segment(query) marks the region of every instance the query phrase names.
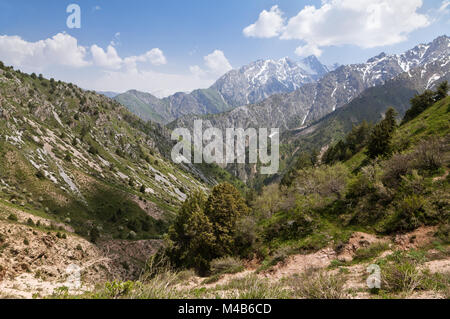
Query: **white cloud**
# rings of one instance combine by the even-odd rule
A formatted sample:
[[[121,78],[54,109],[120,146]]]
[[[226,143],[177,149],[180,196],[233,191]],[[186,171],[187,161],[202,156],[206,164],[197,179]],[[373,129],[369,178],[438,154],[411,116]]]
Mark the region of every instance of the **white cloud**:
[[[276,4],[269,11],[263,10],[260,14],[258,20],[254,24],[250,25],[243,30],[244,35],[248,37],[269,38],[278,36],[282,30],[284,26],[285,20],[283,17],[283,13]]]
[[[200,66],[196,65],[189,68],[191,72],[194,76],[199,78],[203,77],[204,78],[208,78],[216,80],[218,77],[223,75],[233,69],[230,63],[224,54],[222,50],[215,50],[210,54],[205,56],[204,59],[205,68],[201,68]]]
[[[221,50],[215,50],[214,52],[204,57],[205,63],[208,69],[211,73],[219,75],[223,75],[224,74],[232,69],[231,65]]]
[[[18,36],[8,36],[6,35],[0,36],[0,60],[1,60],[16,67],[34,70],[41,70],[49,66],[58,65],[73,67],[83,67],[91,64],[86,59],[86,48],[79,45],[77,39],[65,33],[59,33],[51,38],[34,42],[29,42],[24,40]]]
[[[298,56],[302,56],[305,57],[313,55],[317,57],[321,56],[322,52],[323,51],[316,46],[317,45],[312,44],[308,44],[304,46],[299,46],[295,51],[295,52]]]
[[[280,24],[282,20],[282,12],[276,7],[273,16],[277,15],[279,19],[272,23],[266,22],[271,20],[266,17],[271,12],[263,11],[258,22],[244,29],[244,34],[259,37],[271,37],[279,35],[280,39],[293,40],[302,40],[305,44],[296,49],[297,54],[302,55],[312,54],[320,55],[322,47],[344,45],[354,45],[364,48],[370,48],[395,44],[407,40],[408,34],[415,30],[428,26],[431,21],[429,17],[416,11],[423,6],[422,0],[323,0],[320,8],[306,6],[295,16],[289,19],[286,25]],[[442,4],[442,11],[448,7],[447,0]],[[266,23],[257,24],[261,21]]]
[[[91,48],[91,52],[95,65],[102,67],[114,69],[119,69],[122,65],[123,61],[122,60],[117,53],[116,49],[111,45],[109,45],[106,51],[106,53],[103,49],[96,45],[92,45]]]
[[[111,44],[104,48],[96,44],[86,47],[80,45],[76,38],[64,33],[59,33],[53,37],[35,42],[29,42],[17,36],[0,35],[0,60],[6,64],[30,73],[35,72],[43,73],[47,77],[51,77],[74,83],[86,89],[92,90],[123,92],[130,89],[135,89],[153,93],[159,96],[166,96],[180,91],[185,92],[200,88],[207,88],[220,76],[229,71],[232,67],[222,51],[217,50],[204,57],[204,67],[191,67],[192,72],[174,73],[153,70],[150,66],[158,66],[167,64],[167,60],[162,49],[154,48],[140,55],[121,57],[116,48]],[[114,38],[119,39],[120,34],[116,34]]]
[[[111,69],[119,69],[124,67],[128,69],[137,69],[137,63],[150,63],[157,66],[166,64],[167,61],[162,50],[155,48],[149,51],[142,55],[137,56],[133,56],[127,57],[123,59],[118,55],[116,49],[111,45],[108,46],[106,52],[101,48],[96,45],[91,46],[91,52],[93,59],[95,65],[106,68]]]
[[[450,0],[444,0],[442,3],[441,7],[438,10],[439,14],[440,13],[448,14],[450,11]]]
[[[159,97],[163,97],[168,96],[177,92],[188,92],[200,88],[207,88],[212,84],[211,79],[207,78],[193,76],[189,73],[183,74],[175,74],[160,72],[149,70],[142,71],[134,70],[119,71],[112,70],[90,77],[81,76],[77,83],[82,87],[102,91],[124,92],[131,89],[135,89],[141,91],[151,93]]]

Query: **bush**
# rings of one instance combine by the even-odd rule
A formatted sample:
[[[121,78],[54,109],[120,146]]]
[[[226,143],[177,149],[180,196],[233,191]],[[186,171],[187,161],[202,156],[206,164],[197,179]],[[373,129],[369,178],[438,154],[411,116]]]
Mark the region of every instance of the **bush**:
[[[36,177],[41,180],[45,179],[46,177],[44,171],[40,170],[38,170],[36,174]]]
[[[375,243],[366,248],[362,248],[358,249],[355,253],[354,260],[358,262],[363,261],[370,260],[377,257],[378,256],[383,252],[389,249],[389,244],[387,243]]]
[[[389,233],[396,232],[405,232],[412,231],[421,226],[432,222],[436,216],[431,205],[424,197],[415,195],[410,195],[403,198],[403,199],[396,203],[395,211],[388,219],[385,226],[385,230]]]
[[[433,171],[438,169],[443,166],[444,160],[444,153],[446,149],[445,141],[437,137],[432,137],[428,139],[420,142],[417,146],[414,153],[417,167],[426,170]]]
[[[401,258],[401,260],[397,260],[393,262],[387,263],[381,267],[381,281],[382,289],[386,290],[386,291],[395,293],[402,292],[412,293],[412,292],[423,284],[424,277],[421,271],[417,267],[416,263],[412,261],[405,258]]]
[[[98,149],[94,146],[92,144],[89,148],[88,152],[94,155],[98,155],[99,153]]]
[[[100,237],[100,233],[97,227],[94,226],[91,230],[90,233],[90,241],[93,243],[97,243],[97,242]]]
[[[384,173],[382,177],[383,183],[391,187],[400,185],[401,180],[401,176],[406,175],[411,172],[412,164],[412,154],[394,154],[391,158],[383,163],[383,169]]]
[[[241,271],[245,268],[244,267],[242,263],[239,259],[232,257],[226,257],[217,259],[211,261],[211,273],[212,275],[223,274],[231,274],[236,273]]]
[[[12,213],[12,215],[11,213],[8,217],[8,220],[16,222],[18,221],[18,219],[17,215],[16,215]]]

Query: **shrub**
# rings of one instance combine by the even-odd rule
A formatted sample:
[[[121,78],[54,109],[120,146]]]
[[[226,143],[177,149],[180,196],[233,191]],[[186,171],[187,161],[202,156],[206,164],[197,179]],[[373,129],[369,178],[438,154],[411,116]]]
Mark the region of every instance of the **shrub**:
[[[98,148],[93,145],[92,144],[89,148],[88,152],[94,155],[98,155],[99,153]]]
[[[11,213],[8,217],[8,220],[16,222],[18,221],[18,219],[17,215],[16,215],[12,213],[12,215]]]
[[[427,170],[432,171],[436,170],[443,166],[444,160],[445,144],[443,140],[437,137],[432,137],[428,139],[421,141],[417,146],[414,153],[417,167],[423,169]]]
[[[93,243],[97,243],[97,242],[100,237],[100,233],[97,227],[93,227],[90,231],[90,241]]]
[[[40,170],[38,170],[36,174],[36,177],[41,180],[45,179],[46,176],[45,175],[44,171]]]
[[[423,284],[424,277],[421,271],[417,267],[416,263],[405,258],[401,258],[403,259],[392,262],[386,264],[381,267],[382,289],[392,292],[396,293],[401,292],[406,292],[411,293],[417,288]]]
[[[394,186],[398,186],[401,181],[401,176],[406,175],[411,172],[412,164],[412,154],[395,154],[388,160],[383,162],[383,169],[384,173],[382,177],[382,181],[387,185],[392,187]]]
[[[128,295],[134,288],[135,284],[134,282],[130,281],[124,282],[115,281],[111,282],[107,282],[105,285],[104,292],[106,296],[112,299],[116,299],[120,297]]]
[[[212,275],[221,274],[231,274],[239,272],[243,270],[244,268],[242,263],[239,259],[232,257],[226,257],[217,259],[211,261],[211,273]]]
[[[253,216],[244,216],[237,221],[234,235],[235,249],[236,254],[244,258],[251,258],[252,253],[258,253],[259,246],[261,245],[261,237],[260,239],[261,230]]]
[[[385,230],[390,233],[395,232],[406,232],[411,231],[425,224],[432,222],[436,216],[429,202],[424,197],[415,195],[404,196],[404,198],[396,203],[395,211],[388,219],[386,223]]]
[[[389,244],[387,243],[375,243],[366,248],[362,248],[358,249],[355,253],[354,260],[358,262],[372,259],[376,257],[381,253],[389,249]]]

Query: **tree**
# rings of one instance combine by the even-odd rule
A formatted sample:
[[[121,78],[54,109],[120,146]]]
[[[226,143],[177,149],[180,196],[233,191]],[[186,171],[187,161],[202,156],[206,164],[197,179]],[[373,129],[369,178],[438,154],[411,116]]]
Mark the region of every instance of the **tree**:
[[[367,155],[372,159],[382,156],[390,154],[392,150],[391,144],[392,136],[397,126],[396,118],[397,114],[393,108],[389,108],[387,111],[383,120],[375,126],[369,138]]]
[[[146,191],[146,189],[145,185],[141,185],[140,190],[141,193],[145,193]]]
[[[447,97],[448,96],[449,86],[448,81],[444,81],[439,85],[434,98],[435,102],[439,101]]]
[[[353,126],[352,131],[346,136],[344,140],[339,141],[336,145],[329,147],[323,156],[322,161],[327,164],[333,164],[338,161],[344,161],[349,159],[358,152],[366,145],[371,129],[369,125],[365,120],[358,126]]]
[[[212,258],[211,256],[215,239],[212,228],[212,224],[204,213],[204,209],[206,200],[205,195],[201,192],[195,192],[188,197],[181,207],[173,224],[170,226],[168,234],[169,243],[166,252],[172,263],[179,267],[194,267],[200,272],[205,272],[208,267],[208,263]]]
[[[411,102],[411,107],[406,113],[402,122],[402,125],[410,121],[416,117],[424,111],[429,107],[435,103],[435,94],[434,92],[430,90],[426,90],[425,92],[420,95],[416,95],[411,99],[410,104]]]
[[[244,200],[233,185],[226,183],[214,187],[208,200],[202,192],[196,192],[189,196],[182,206],[173,224],[169,229],[166,253],[169,257],[172,263],[179,267],[194,267],[201,274],[206,274],[209,269],[209,264],[212,259],[229,255],[233,255],[236,252],[234,238],[236,230],[237,219],[241,216],[247,214],[248,210]]]
[[[205,205],[205,214],[212,223],[215,236],[215,246],[214,253],[216,258],[233,254],[235,226],[238,218],[248,213],[248,208],[244,200],[236,188],[232,185],[228,183],[223,183],[214,187]]]

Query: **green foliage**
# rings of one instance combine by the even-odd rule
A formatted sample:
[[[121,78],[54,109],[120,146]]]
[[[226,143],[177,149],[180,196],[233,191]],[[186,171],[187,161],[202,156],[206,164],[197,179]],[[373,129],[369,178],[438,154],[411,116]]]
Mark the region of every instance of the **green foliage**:
[[[367,148],[367,154],[369,158],[374,159],[380,156],[390,155],[392,151],[392,142],[391,144],[393,134],[397,126],[396,120],[395,118],[397,114],[393,108],[389,108],[385,115],[385,119],[383,120],[375,126],[369,138]]]
[[[169,230],[169,244],[167,249],[167,253],[173,263],[180,267],[195,267],[200,274],[205,274],[209,271],[211,259],[222,257],[233,254],[235,245],[234,238],[236,222],[238,217],[247,213],[247,207],[243,199],[237,190],[231,184],[220,184],[213,188],[211,195],[206,199],[203,193],[199,192],[194,193],[185,201],[180,210],[175,221]]]
[[[419,95],[416,94],[414,98],[411,101],[411,107],[406,113],[402,122],[402,125],[410,121],[418,116],[435,103],[446,98],[448,94],[449,86],[447,81],[443,81],[438,87],[437,91],[434,92],[430,90],[427,90],[423,93]]]
[[[8,216],[8,220],[15,222],[19,221],[18,220],[18,219],[17,215],[16,215],[12,213],[13,214],[11,214]]]
[[[244,268],[243,264],[242,263],[239,259],[232,257],[222,257],[224,258],[219,258],[212,261],[211,264],[211,274],[213,275],[232,274],[237,273],[243,270]]]
[[[414,195],[405,196],[405,197],[396,203],[394,212],[391,215],[386,222],[385,229],[388,232],[404,232],[411,231],[427,223],[435,218],[435,212],[427,199],[421,196]]]
[[[215,237],[215,248],[214,250],[216,258],[233,254],[234,242],[234,236],[235,226],[238,218],[247,214],[248,210],[244,200],[235,187],[228,183],[223,183],[214,187],[205,205],[205,214],[212,223]]]
[[[323,271],[319,271],[309,270],[301,275],[290,279],[290,285],[294,290],[295,295],[298,297],[308,299],[344,299],[348,298],[345,292],[344,286],[346,282],[346,278],[341,274],[332,275]]]
[[[366,121],[362,121],[364,122],[358,126],[353,126],[352,131],[346,136],[344,140],[339,141],[336,145],[330,147],[324,155],[323,158],[323,162],[327,164],[332,164],[338,161],[345,161],[349,159],[354,155],[364,148],[367,142],[371,129],[369,125]]]
[[[136,284],[134,282],[130,281],[124,282],[115,281],[111,282],[108,282],[105,284],[104,291],[107,297],[108,297],[112,299],[116,299],[122,296],[125,296],[129,294],[134,288]]]
[[[415,258],[411,253],[396,252],[391,256],[389,256],[388,260],[381,264],[381,286],[383,290],[394,293],[403,292],[412,293],[414,290],[422,288],[425,282],[425,275],[418,267],[423,260],[423,258]]]
[[[383,252],[389,249],[389,244],[384,242],[382,243],[377,243],[373,244],[366,248],[362,248],[358,249],[355,253],[354,260],[356,262],[360,262],[370,260],[377,257]]]

